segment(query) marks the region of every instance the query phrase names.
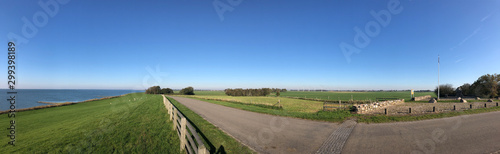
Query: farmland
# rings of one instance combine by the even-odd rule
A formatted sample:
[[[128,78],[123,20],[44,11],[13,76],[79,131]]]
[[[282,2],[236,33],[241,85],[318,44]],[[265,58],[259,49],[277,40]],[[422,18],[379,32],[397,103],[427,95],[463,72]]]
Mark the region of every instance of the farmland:
[[[189,96],[189,97],[205,99],[212,100],[217,100],[229,102],[237,102],[247,104],[261,104],[271,106],[275,105],[282,105],[284,110],[290,111],[293,112],[300,112],[311,113],[316,112],[322,110],[323,102],[317,101],[303,100],[290,98],[274,97],[255,97],[251,96],[245,97],[221,96],[215,96],[203,95],[199,96],[195,95],[193,96]],[[279,101],[281,102],[278,104],[276,103]]]
[[[353,100],[370,100],[374,101],[378,98],[396,98],[403,99],[407,100],[407,101],[411,99],[409,91],[387,92],[333,92],[329,91],[325,92],[309,91],[289,91],[280,93],[280,97],[294,97],[311,99],[328,100],[339,100],[346,101],[351,100],[351,95]],[[226,96],[223,91],[195,91],[196,96]],[[433,97],[438,97],[432,92],[415,92],[415,96],[417,97],[419,96],[430,95]],[[273,93],[269,96],[275,96],[275,93]]]
[[[307,98],[325,100],[339,100],[346,101],[351,100],[351,96],[353,100],[370,100],[374,101],[378,98],[396,98],[403,99],[407,100],[407,101],[411,99],[410,93],[409,91],[397,92],[318,92],[298,91],[290,91],[281,93],[282,98],[283,97],[292,97]],[[431,95],[432,97],[436,97],[436,96],[433,92],[416,92],[415,95],[417,98],[418,96]]]

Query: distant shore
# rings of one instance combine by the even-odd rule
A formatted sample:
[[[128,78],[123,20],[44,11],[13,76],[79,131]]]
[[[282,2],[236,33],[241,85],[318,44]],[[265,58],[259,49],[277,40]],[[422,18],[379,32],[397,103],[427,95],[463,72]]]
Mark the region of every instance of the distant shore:
[[[99,100],[103,100],[108,99],[120,97],[128,95],[129,94],[124,94],[122,95],[116,96],[112,96],[100,98],[91,99],[83,101],[77,102],[68,102],[58,103],[50,102],[38,101],[38,103],[42,103],[47,104],[49,105],[44,105],[32,107],[28,108],[16,109],[16,112],[18,112],[34,110],[47,108],[56,107],[70,105],[81,103],[90,102]],[[0,111],[0,115],[3,114],[9,113],[10,110],[6,110],[4,111]]]

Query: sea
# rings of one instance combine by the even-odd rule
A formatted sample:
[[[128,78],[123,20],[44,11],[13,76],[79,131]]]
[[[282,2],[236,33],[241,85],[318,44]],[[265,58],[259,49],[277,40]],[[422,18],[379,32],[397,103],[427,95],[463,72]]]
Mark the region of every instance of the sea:
[[[17,93],[16,98],[16,109],[29,108],[31,107],[48,105],[44,103],[39,103],[39,101],[46,102],[58,103],[69,102],[79,102],[91,99],[113,96],[117,96],[130,93],[143,92],[145,91],[141,90],[92,90],[64,89],[16,89]],[[12,90],[4,89],[0,89],[0,98],[4,98],[0,102],[0,111],[9,110],[10,104],[8,100],[9,96],[7,92]]]

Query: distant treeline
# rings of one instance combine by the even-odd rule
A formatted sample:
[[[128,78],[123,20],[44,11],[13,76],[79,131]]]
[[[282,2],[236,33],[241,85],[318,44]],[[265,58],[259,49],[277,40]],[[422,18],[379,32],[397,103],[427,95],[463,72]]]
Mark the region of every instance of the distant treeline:
[[[286,89],[270,88],[252,89],[240,89],[242,88],[235,89],[230,89],[230,88],[224,90],[226,95],[231,96],[266,96],[273,92],[279,93],[280,92],[284,92],[288,91]]]
[[[275,93],[279,91],[280,92],[287,92],[287,89],[271,88],[273,89],[271,89],[273,93]]]
[[[147,94],[174,94],[174,92],[173,90],[169,88],[165,88],[161,89],[160,86],[153,86],[149,88],[144,92]],[[181,90],[180,90],[179,94],[184,95],[194,95],[194,88],[192,87],[187,87]]]

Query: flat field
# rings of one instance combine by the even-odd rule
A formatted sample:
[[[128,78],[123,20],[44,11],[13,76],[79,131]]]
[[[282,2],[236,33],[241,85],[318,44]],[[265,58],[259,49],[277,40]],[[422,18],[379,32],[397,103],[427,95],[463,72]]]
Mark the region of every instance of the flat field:
[[[342,101],[346,101],[350,100],[352,95],[353,100],[376,100],[376,98],[395,98],[404,99],[407,101],[411,99],[409,91],[397,92],[384,92],[386,91],[380,92],[333,92],[327,91],[329,92],[309,91],[288,91],[286,92],[281,92],[280,95],[282,97],[295,97],[312,99],[327,100],[336,100],[341,99]],[[222,91],[195,91],[196,96],[228,96]],[[415,92],[415,97],[429,95],[433,97],[438,97],[432,92]],[[272,93],[268,96],[275,96],[275,93]]]
[[[287,92],[282,92],[280,96],[285,97],[292,97],[307,98],[325,100],[338,100],[347,101],[351,99],[356,100],[370,100],[374,101],[378,98],[395,98],[404,99],[408,102],[411,98],[410,93],[409,91],[399,92],[322,92],[294,91],[289,91]],[[432,97],[436,97],[436,95],[432,92],[415,92],[416,97],[420,96],[431,95]]]
[[[247,104],[261,104],[270,106],[277,105],[278,101],[280,101],[280,105],[282,106],[284,110],[294,112],[313,113],[322,110],[323,102],[317,101],[305,100],[297,99],[282,97],[275,97],[253,96],[236,96],[238,97],[219,95],[215,96],[207,95],[193,95],[188,97],[205,99],[212,100],[217,100],[231,102],[235,102]]]

